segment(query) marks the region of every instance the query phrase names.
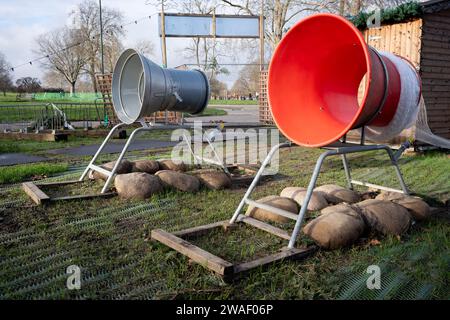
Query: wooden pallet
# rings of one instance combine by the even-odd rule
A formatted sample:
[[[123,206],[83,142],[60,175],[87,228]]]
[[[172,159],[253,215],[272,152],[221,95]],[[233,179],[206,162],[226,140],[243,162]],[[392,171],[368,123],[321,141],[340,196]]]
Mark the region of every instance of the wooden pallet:
[[[161,229],[156,229],[151,231],[151,238],[160,242],[186,256],[195,262],[214,272],[223,277],[226,281],[230,281],[235,277],[243,273],[261,266],[266,266],[272,263],[282,261],[288,259],[298,259],[305,258],[313,253],[317,250],[317,246],[311,246],[307,248],[282,248],[277,252],[251,261],[240,263],[232,263],[201,248],[186,240],[196,238],[207,234],[213,230],[221,228],[226,232],[237,225],[235,224],[230,225],[228,220],[182,230],[174,233],[169,233]],[[246,216],[236,223],[244,223],[275,235],[284,239],[289,239],[288,232],[253,218]]]
[[[112,96],[112,74],[96,74],[95,76],[97,84],[97,87],[103,97],[101,99],[104,106],[105,113],[108,117],[110,124],[114,124],[118,123],[118,119],[116,115],[113,107]]]
[[[259,106],[259,122],[263,123],[264,124],[274,124],[274,121],[271,114],[270,109],[267,90],[268,76],[268,71],[261,71],[260,74],[260,83]]]
[[[172,124],[177,124],[181,122],[182,115],[180,112],[166,111],[160,111],[153,113],[150,117],[146,117],[143,119],[147,122],[161,123],[165,123],[167,118],[167,123]],[[167,116],[166,115],[167,112]]]
[[[105,198],[112,197],[118,194],[115,192],[90,194],[84,195],[76,195],[55,197],[51,197],[45,193],[42,189],[42,187],[55,187],[67,185],[72,184],[81,184],[86,181],[72,180],[71,181],[57,182],[44,183],[36,184],[33,182],[26,182],[22,184],[22,187],[25,192],[36,204],[41,205],[46,204],[52,202],[70,200],[82,200],[96,198]]]

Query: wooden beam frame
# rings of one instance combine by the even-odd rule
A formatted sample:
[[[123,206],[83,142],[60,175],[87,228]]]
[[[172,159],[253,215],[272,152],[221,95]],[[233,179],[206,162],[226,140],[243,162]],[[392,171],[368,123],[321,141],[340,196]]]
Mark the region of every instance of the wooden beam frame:
[[[232,176],[231,179],[233,184],[236,185],[241,185],[250,184],[253,180],[259,168],[241,164],[237,164],[235,165],[231,165],[227,166],[227,169],[231,172],[234,170],[241,170],[248,174],[247,176]]]
[[[151,231],[151,238],[162,243],[184,255],[191,259],[191,260],[216,273],[223,277],[227,281],[244,272],[279,261],[290,259],[300,259],[308,256],[316,251],[318,247],[314,246],[306,248],[297,248],[289,249],[285,247],[281,248],[278,252],[247,262],[234,264],[203,249],[187,241],[186,239],[199,237],[207,234],[212,230],[221,228],[225,231],[239,223],[244,223],[282,238],[286,240],[290,239],[289,234],[283,230],[253,218],[246,216],[235,224],[230,224],[227,220],[169,233],[161,229],[156,229]]]
[[[76,195],[55,197],[51,197],[44,192],[40,187],[55,187],[73,184],[82,183],[86,181],[73,180],[68,181],[58,182],[49,182],[37,184],[33,182],[26,182],[22,184],[22,188],[25,192],[36,204],[41,205],[57,201],[76,200],[97,198],[99,197],[104,198],[112,197],[118,194],[115,192],[90,194],[84,195]]]
[[[46,194],[40,189],[32,182],[26,182],[22,184],[22,187],[25,192],[35,203],[39,205],[49,202],[50,198],[47,194]]]

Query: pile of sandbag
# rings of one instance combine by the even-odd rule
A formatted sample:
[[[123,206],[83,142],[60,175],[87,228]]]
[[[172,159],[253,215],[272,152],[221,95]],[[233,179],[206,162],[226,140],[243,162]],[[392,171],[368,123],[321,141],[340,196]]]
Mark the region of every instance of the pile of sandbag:
[[[319,211],[327,207],[331,204],[335,204],[343,202],[352,203],[359,201],[360,197],[359,194],[354,191],[335,185],[325,185],[314,189],[307,207],[307,211]],[[307,188],[297,187],[286,187],[281,192],[279,196],[274,196],[274,195],[262,198],[256,201],[269,205],[291,212],[291,213],[298,214],[300,208],[303,204],[306,196]],[[284,217],[266,210],[250,206],[247,210],[246,214],[264,221],[270,221],[283,223],[289,221],[289,218]]]
[[[415,220],[418,221],[423,220],[431,215],[430,208],[426,202],[419,198],[396,193],[390,194],[382,193],[374,199],[367,199],[363,201],[352,204],[343,203],[323,209],[320,216],[308,222],[303,229],[303,232],[311,238],[320,246],[327,249],[335,249],[353,244],[364,232],[368,232],[381,235],[392,235],[399,236],[406,232]]]
[[[122,160],[116,171],[116,176],[114,182],[116,190],[119,196],[124,199],[145,199],[150,197],[154,194],[162,191],[165,189],[173,189],[185,192],[195,192],[199,190],[202,185],[210,189],[216,190],[231,187],[231,180],[229,176],[223,172],[209,169],[203,170],[198,170],[191,173],[187,172],[188,166],[182,162],[177,162],[170,160],[139,160],[131,162],[127,160]],[[89,175],[90,179],[97,179],[106,180],[107,176],[95,171],[91,171]],[[103,164],[101,167],[111,171],[116,161]]]
[[[424,220],[430,216],[430,208],[426,202],[419,198],[391,192],[381,193],[374,198],[361,201],[362,197],[357,192],[335,185],[323,185],[314,189],[307,207],[307,211],[320,211],[320,215],[308,221],[302,231],[317,243],[320,247],[328,249],[336,249],[354,244],[364,233],[370,232],[381,235],[400,235],[406,232],[414,221]],[[279,196],[268,196],[256,201],[279,208],[297,215],[305,199],[307,189],[299,187],[287,187],[282,190]],[[285,223],[290,219],[269,211],[249,206],[246,214],[261,220]]]

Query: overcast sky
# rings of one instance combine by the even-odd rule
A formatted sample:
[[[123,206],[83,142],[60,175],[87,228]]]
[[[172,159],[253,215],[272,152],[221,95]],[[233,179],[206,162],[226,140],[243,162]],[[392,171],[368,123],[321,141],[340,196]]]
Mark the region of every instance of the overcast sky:
[[[38,56],[32,51],[37,48],[35,39],[41,34],[70,23],[68,15],[81,0],[0,0],[0,50],[6,57],[9,63],[13,66],[25,63]],[[103,7],[108,7],[120,10],[124,15],[124,23],[152,15],[151,19],[142,20],[137,24],[131,24],[125,28],[126,34],[122,40],[125,47],[132,47],[140,40],[149,40],[153,43],[155,48],[154,58],[159,64],[161,60],[161,49],[158,31],[157,10],[151,5],[147,5],[145,0],[102,0]],[[188,43],[188,39],[171,38],[167,40],[168,44],[168,67],[173,67],[188,62],[182,55],[182,50]],[[32,76],[42,79],[43,72],[38,62],[32,65],[28,65],[15,69],[13,75],[15,79],[25,76]],[[236,76],[229,76],[223,79],[230,87]]]

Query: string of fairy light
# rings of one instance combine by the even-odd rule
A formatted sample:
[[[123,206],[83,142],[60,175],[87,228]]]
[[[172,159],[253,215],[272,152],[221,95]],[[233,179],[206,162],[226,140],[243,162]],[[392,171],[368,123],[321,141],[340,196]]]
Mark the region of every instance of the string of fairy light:
[[[99,33],[87,39],[74,43],[63,48],[46,55],[41,56],[33,59],[31,59],[26,62],[10,67],[10,69],[13,73],[16,69],[29,65],[33,66],[33,63],[37,62],[44,59],[48,59],[52,56],[54,56],[65,51],[81,45],[88,41],[94,40],[100,37],[100,33]],[[122,29],[130,25],[136,24],[134,25],[136,25],[141,22],[148,19],[150,19],[156,14],[151,14],[153,15],[146,16],[138,19],[132,20],[126,23],[119,25],[120,29]],[[112,32],[108,30],[105,31],[106,34],[110,34]]]

